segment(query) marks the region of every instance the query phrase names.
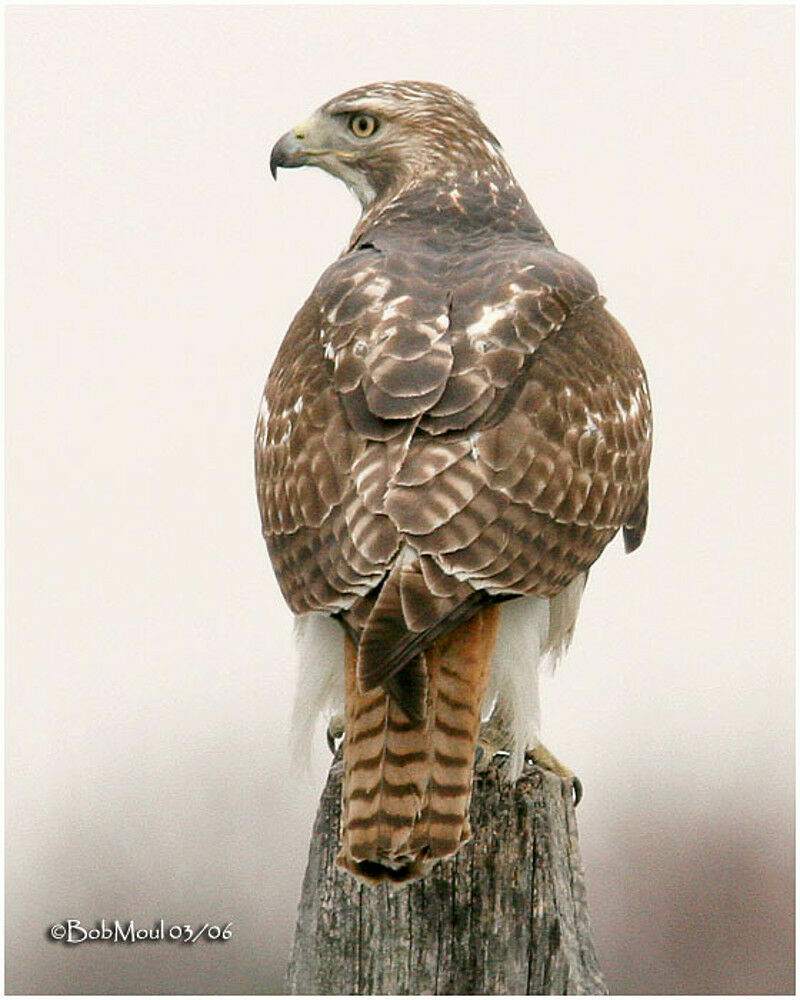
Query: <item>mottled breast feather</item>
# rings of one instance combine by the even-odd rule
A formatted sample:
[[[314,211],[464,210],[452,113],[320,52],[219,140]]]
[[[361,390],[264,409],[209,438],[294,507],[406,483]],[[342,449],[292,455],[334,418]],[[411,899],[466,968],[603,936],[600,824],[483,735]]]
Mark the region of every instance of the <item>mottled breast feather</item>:
[[[643,365],[622,326],[608,313],[588,270],[554,248],[538,222],[492,229],[491,205],[476,201],[471,210],[467,185],[457,200],[437,194],[424,213],[415,214],[406,204],[358,234],[356,244],[326,271],[291,326],[270,373],[256,429],[256,475],[263,530],[284,596],[296,614],[315,609],[337,614],[360,643],[359,676],[365,687],[385,684],[431,642],[485,602],[522,594],[554,595],[592,564],[621,527],[629,549],[640,543],[647,517],[647,475],[651,444],[651,407]],[[474,197],[486,197],[479,184]]]

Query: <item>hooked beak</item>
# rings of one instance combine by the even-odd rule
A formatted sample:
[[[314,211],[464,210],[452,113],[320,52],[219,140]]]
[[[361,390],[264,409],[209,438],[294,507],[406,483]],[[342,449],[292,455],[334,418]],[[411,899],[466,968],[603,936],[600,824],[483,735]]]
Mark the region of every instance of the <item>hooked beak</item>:
[[[277,179],[277,168],[293,168],[303,166],[307,161],[306,150],[294,131],[290,131],[281,137],[272,149],[269,162],[270,171],[274,179]]]

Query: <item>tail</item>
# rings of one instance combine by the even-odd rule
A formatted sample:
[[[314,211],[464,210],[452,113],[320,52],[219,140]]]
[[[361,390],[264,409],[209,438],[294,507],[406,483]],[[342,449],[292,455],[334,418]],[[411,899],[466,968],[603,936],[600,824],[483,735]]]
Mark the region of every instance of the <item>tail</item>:
[[[500,612],[497,604],[483,607],[474,616],[434,642],[408,665],[409,682],[424,691],[423,711],[412,717],[401,708],[398,699],[381,686],[362,693],[357,680],[357,650],[348,636],[345,641],[346,679],[346,724],[342,818],[342,844],[337,863],[363,881],[404,883],[423,876],[435,862],[454,854],[471,835],[468,814],[471,794],[474,755]],[[402,672],[393,678],[395,685],[402,682]]]

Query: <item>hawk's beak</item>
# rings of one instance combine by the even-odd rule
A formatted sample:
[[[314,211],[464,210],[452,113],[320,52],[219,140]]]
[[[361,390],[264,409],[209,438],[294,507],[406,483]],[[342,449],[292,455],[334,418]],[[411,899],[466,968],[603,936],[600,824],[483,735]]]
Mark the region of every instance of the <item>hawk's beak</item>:
[[[293,130],[281,137],[272,149],[269,163],[271,175],[276,179],[278,168],[292,168],[302,166],[307,162],[306,151],[301,141]]]

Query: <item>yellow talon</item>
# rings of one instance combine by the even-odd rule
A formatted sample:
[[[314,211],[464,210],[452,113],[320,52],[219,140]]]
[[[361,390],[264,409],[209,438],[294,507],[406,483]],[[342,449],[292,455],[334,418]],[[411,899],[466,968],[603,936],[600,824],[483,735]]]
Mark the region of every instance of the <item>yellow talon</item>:
[[[541,743],[537,743],[534,748],[526,750],[525,756],[527,762],[555,774],[564,780],[569,781],[572,788],[575,807],[579,804],[583,796],[583,787],[579,778]]]

